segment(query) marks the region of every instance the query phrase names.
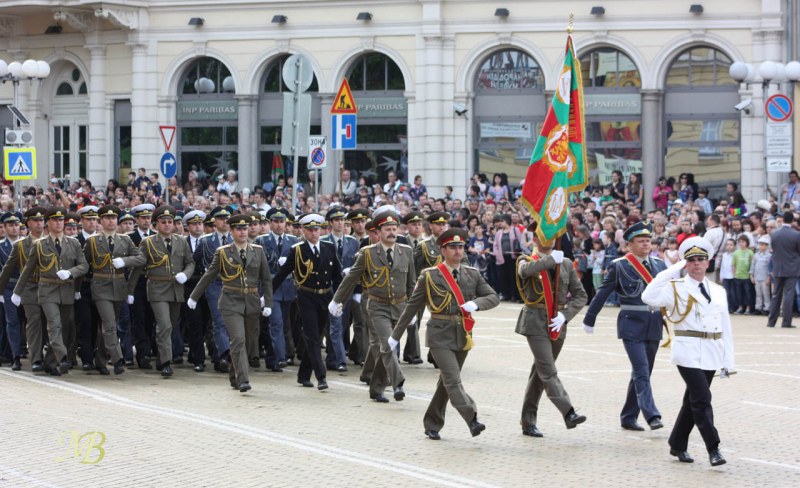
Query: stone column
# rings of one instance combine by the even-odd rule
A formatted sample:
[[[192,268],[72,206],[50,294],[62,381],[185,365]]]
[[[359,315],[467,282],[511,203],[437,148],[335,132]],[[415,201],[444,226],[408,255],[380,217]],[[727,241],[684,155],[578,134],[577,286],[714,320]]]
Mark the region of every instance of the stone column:
[[[255,107],[257,100],[257,95],[235,95],[238,106],[238,179],[240,188],[247,187],[251,189],[260,188],[264,175],[259,176],[260,156],[257,151],[258,141],[258,127]]]
[[[158,127],[160,123],[158,118],[157,59],[155,49],[151,46],[141,41],[132,41],[130,44],[132,53],[131,114],[132,156],[132,167],[134,172],[141,168],[145,168],[148,174],[152,172],[160,172],[160,159],[164,149]],[[161,182],[164,187],[166,182]]]
[[[642,174],[644,190],[643,201],[643,207],[645,211],[655,209],[652,199],[652,192],[664,170],[663,158],[664,150],[664,141],[662,141],[662,121],[663,117],[660,108],[662,104],[663,92],[656,90],[641,90],[641,102],[642,108],[641,115],[642,167]]]
[[[109,139],[113,140],[113,136],[106,122],[106,90],[105,86],[106,70],[106,49],[104,45],[95,44],[86,46],[90,54],[89,77],[89,110],[87,169],[86,177],[96,185],[100,184],[113,176],[108,170],[109,156],[106,143]]]

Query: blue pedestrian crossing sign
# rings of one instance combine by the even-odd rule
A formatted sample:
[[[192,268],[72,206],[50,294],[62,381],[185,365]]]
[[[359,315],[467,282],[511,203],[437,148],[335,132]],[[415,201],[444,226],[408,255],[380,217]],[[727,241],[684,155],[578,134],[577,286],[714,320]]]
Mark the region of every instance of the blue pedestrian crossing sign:
[[[36,149],[31,147],[22,148],[20,147],[4,147],[4,161],[3,172],[6,179],[11,180],[27,180],[36,178]]]
[[[177,161],[174,155],[170,152],[166,152],[162,156],[160,164],[161,171],[166,180],[175,176],[177,172]]]
[[[356,149],[357,133],[357,116],[354,114],[332,114],[332,136],[331,140],[333,149],[343,150],[352,149]]]

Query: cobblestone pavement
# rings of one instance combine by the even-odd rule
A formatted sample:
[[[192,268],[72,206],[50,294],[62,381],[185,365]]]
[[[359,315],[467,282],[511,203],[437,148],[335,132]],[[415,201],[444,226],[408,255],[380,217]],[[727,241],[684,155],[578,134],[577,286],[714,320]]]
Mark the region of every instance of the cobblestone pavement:
[[[546,437],[537,439],[520,435],[519,412],[532,356],[523,338],[513,332],[520,305],[503,304],[493,311],[478,314],[475,345],[462,372],[465,388],[477,402],[480,420],[488,426],[486,432],[472,439],[464,422],[451,407],[439,443],[423,437],[422,418],[438,376],[430,365],[404,366],[407,396],[403,402],[372,403],[354,367],[349,373],[329,375],[330,389],[324,392],[298,386],[294,367],[281,374],[260,370],[250,375],[253,389],[245,395],[229,389],[227,375],[211,372],[196,374],[186,365],[177,367],[173,378],[163,380],[156,371],[131,370],[117,378],[73,371],[59,379],[32,374],[26,361],[20,374],[0,367],[0,424],[4,448],[0,449],[0,486],[228,486],[409,486],[703,486],[800,486],[800,456],[798,446],[800,403],[800,329],[766,329],[764,317],[733,316],[738,373],[729,380],[716,380],[712,386],[717,425],[728,465],[711,469],[699,433],[693,432],[689,450],[697,462],[683,465],[668,454],[667,440],[683,394],[683,384],[665,349],[660,351],[653,376],[654,394],[667,428],[637,433],[621,430],[618,417],[631,371],[615,329],[616,307],[603,310],[594,336],[583,334],[579,315],[569,327],[567,342],[558,363],[560,375],[579,413],[587,415],[589,421],[569,431],[546,396],[541,403],[538,425]]]

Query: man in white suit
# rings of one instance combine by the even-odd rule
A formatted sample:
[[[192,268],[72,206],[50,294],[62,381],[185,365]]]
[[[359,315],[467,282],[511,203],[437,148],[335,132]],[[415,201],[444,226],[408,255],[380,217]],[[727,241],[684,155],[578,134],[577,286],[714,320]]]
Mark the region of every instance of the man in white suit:
[[[734,349],[726,293],[723,288],[706,278],[705,273],[714,250],[710,243],[702,237],[692,237],[684,241],[679,248],[681,261],[658,274],[643,292],[642,300],[649,305],[666,309],[666,319],[674,324],[674,337],[671,350],[671,362],[676,365],[686,385],[686,390],[681,408],[669,439],[670,453],[682,462],[689,463],[694,462],[687,450],[689,435],[695,424],[700,432],[708,452],[711,465],[718,466],[727,463],[718,448],[720,441],[714,422],[710,386],[716,370],[721,369],[720,378],[727,377],[728,371],[734,367]],[[680,274],[685,267],[687,275],[681,279]]]

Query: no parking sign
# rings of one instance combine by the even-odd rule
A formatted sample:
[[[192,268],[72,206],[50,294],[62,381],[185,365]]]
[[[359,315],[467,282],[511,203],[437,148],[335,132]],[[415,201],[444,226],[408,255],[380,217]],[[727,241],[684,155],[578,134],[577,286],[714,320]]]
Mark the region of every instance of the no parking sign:
[[[319,169],[327,167],[326,142],[326,136],[309,136],[309,150],[308,163],[307,165],[308,169]]]

